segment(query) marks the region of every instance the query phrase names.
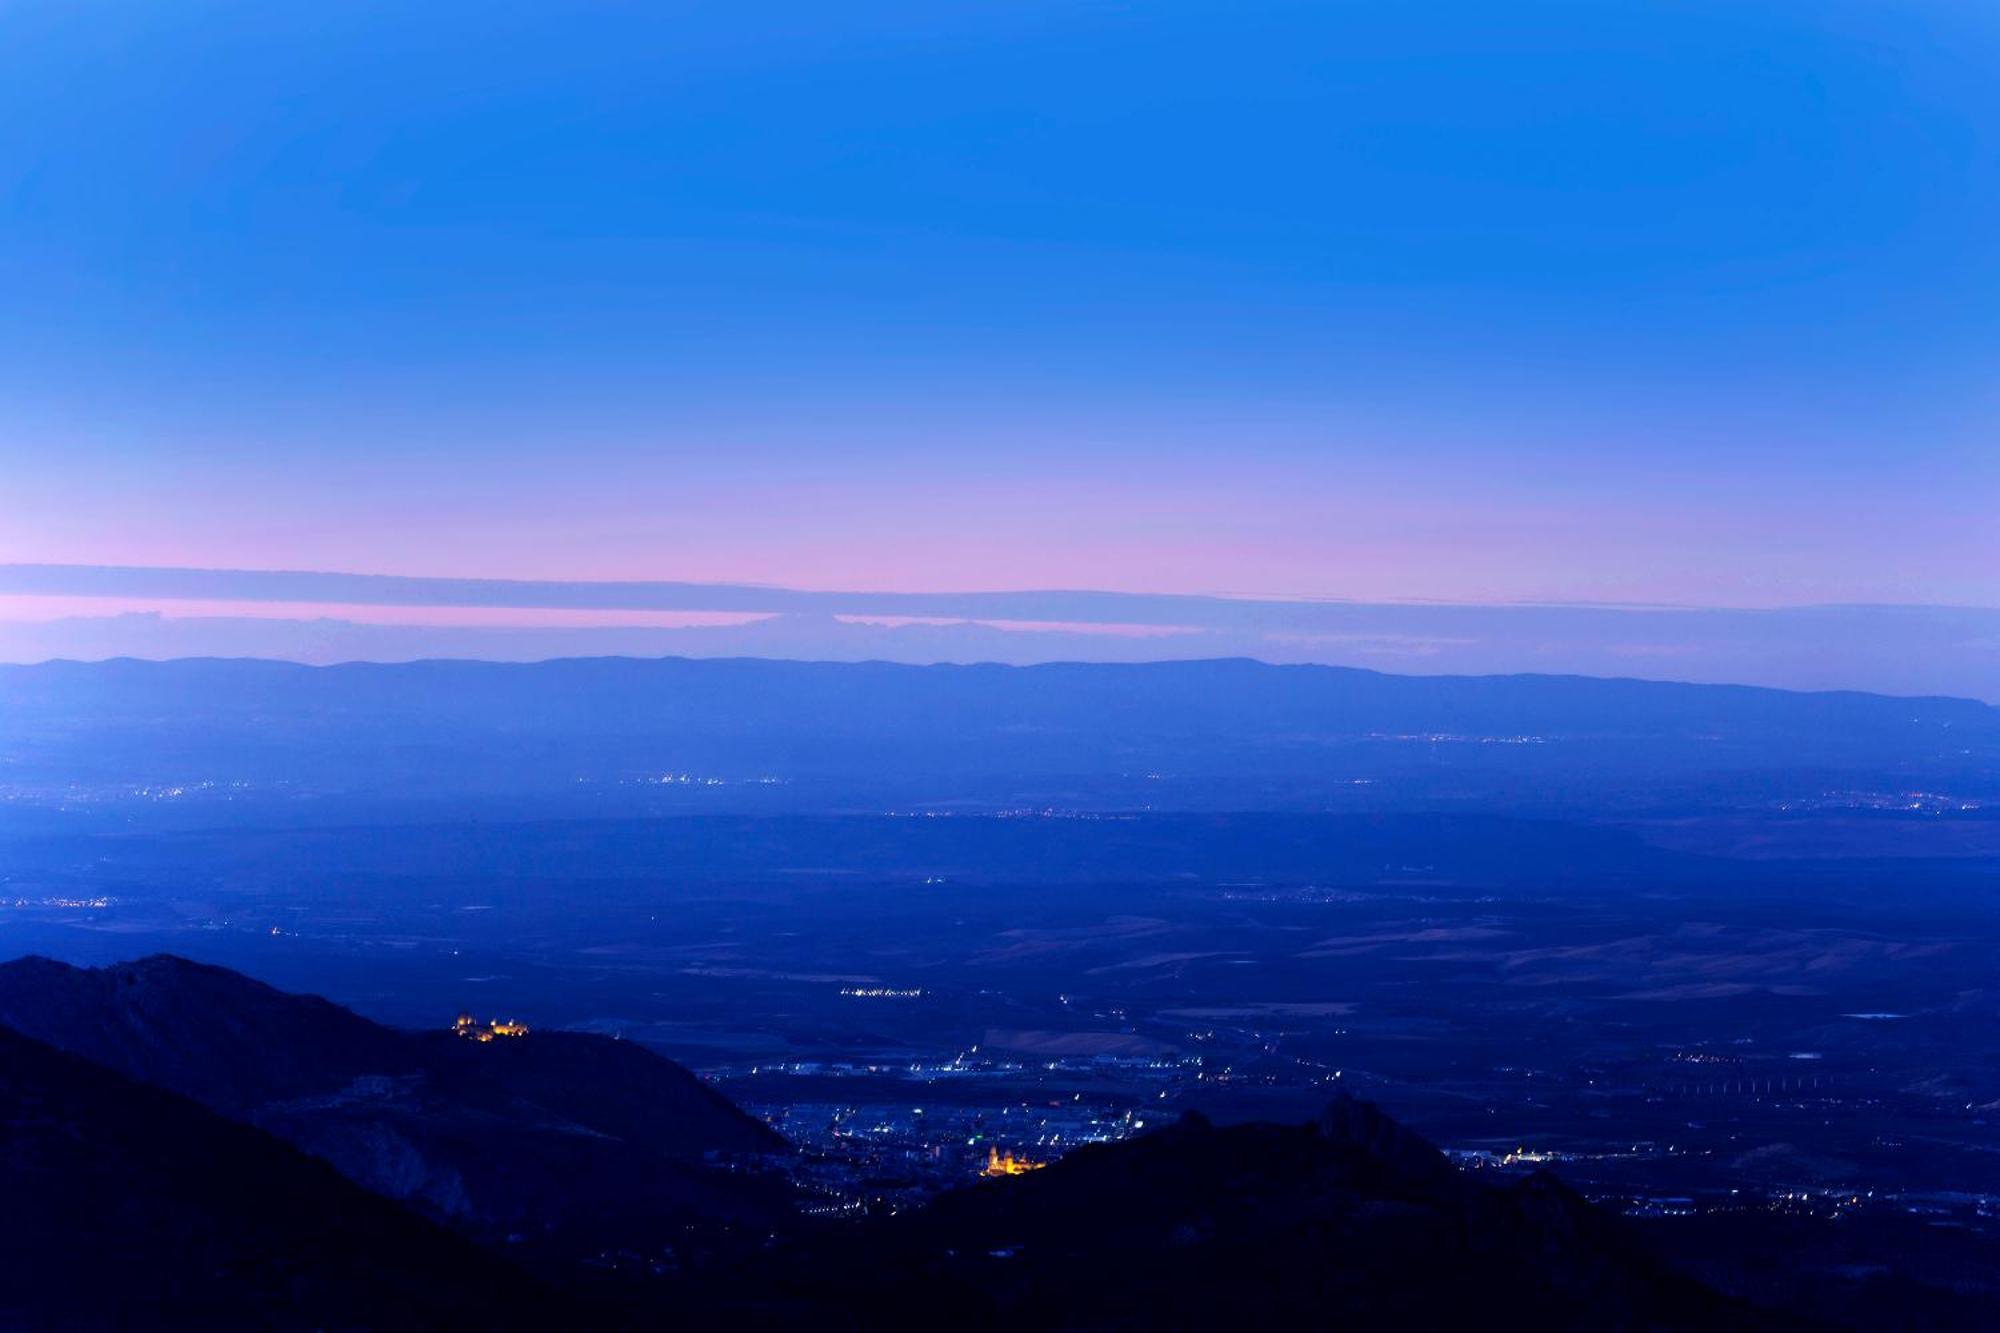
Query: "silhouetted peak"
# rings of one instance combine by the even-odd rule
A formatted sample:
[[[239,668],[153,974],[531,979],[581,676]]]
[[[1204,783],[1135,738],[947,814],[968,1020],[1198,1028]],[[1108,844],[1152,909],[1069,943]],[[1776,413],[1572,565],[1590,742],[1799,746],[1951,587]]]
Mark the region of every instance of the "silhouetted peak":
[[[947,1193],[923,1209],[851,1233],[814,1236],[722,1287],[724,1309],[750,1290],[776,1289],[804,1299],[808,1326],[851,1320],[859,1310],[868,1326],[910,1326],[948,1308],[965,1327],[1532,1328],[1551,1333],[1611,1328],[1709,1331],[1764,1327],[1755,1316],[1659,1266],[1624,1236],[1621,1226],[1548,1177],[1497,1190],[1458,1173],[1437,1149],[1366,1101],[1342,1096],[1315,1123],[1212,1123],[1197,1112],[1129,1140],[1080,1148],[1043,1170]],[[997,1257],[1009,1260],[1003,1281],[992,1270]]]
[[[303,1014],[357,1028],[374,1026],[356,1015],[317,996],[289,993],[229,968],[198,962],[171,953],[160,953],[97,967],[78,967],[32,955],[0,965],[0,1000],[34,997],[36,986],[53,986],[73,1003],[90,999],[122,1011],[163,1000],[192,1013],[196,1007],[228,1007],[247,1017],[243,1010],[289,1011],[294,1021]]]
[[[0,1185],[9,1205],[0,1219],[0,1249],[8,1255],[8,1280],[0,1283],[5,1327],[23,1329],[176,1327],[214,1329],[551,1327],[568,1315],[529,1280],[495,1257],[342,1178],[328,1165],[254,1128],[0,1026],[0,1120],[8,1125],[8,1152],[0,1154]],[[22,972],[85,972],[34,958]]]
[[[0,973],[8,973],[27,978],[63,978],[83,970],[67,963],[38,954],[24,955],[0,965]]]
[[[383,1026],[321,997],[288,993],[234,971],[166,953],[97,968],[75,968],[43,958],[0,964],[0,1020],[29,1036],[240,1117],[255,1118],[294,1098],[335,1096],[359,1078],[421,1076],[434,1099],[491,1114],[519,1116],[521,1107],[668,1155],[695,1156],[707,1151],[773,1152],[787,1146],[769,1127],[740,1111],[687,1070],[642,1046],[592,1034],[537,1031],[522,1043],[478,1049],[443,1030],[417,1032]]]
[[[1605,1215],[1550,1171],[1541,1169],[1509,1186],[1505,1192],[1521,1215],[1534,1224],[1544,1236],[1572,1244],[1582,1236],[1602,1240],[1610,1231]]]
[[[31,980],[73,985],[99,985],[118,989],[150,985],[239,989],[262,993],[276,1000],[296,1000],[303,997],[290,996],[241,973],[223,967],[201,963],[173,954],[164,952],[95,967],[81,967],[38,955],[28,955],[0,964],[0,976],[17,985]]]
[[[1409,1182],[1430,1184],[1458,1182],[1458,1173],[1446,1156],[1426,1139],[1401,1125],[1374,1104],[1342,1091],[1326,1106],[1315,1123],[1320,1134],[1333,1144],[1364,1152]]]

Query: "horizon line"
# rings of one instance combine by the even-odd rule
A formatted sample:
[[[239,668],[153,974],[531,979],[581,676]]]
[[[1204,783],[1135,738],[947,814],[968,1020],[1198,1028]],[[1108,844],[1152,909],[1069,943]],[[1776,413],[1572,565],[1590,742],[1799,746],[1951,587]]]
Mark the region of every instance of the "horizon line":
[[[671,610],[774,614],[814,611],[839,614],[859,605],[927,608],[910,614],[961,616],[973,619],[1057,619],[1093,623],[1130,621],[1130,604],[1223,608],[1376,609],[1747,615],[1781,615],[1821,611],[2000,612],[2000,606],[1941,602],[1810,602],[1752,605],[1538,600],[1478,601],[1401,598],[1370,599],[1299,594],[1124,590],[1108,588],[999,588],[968,590],[819,589],[777,584],[656,579],[527,578],[290,569],[29,562],[0,562],[0,594],[32,596],[146,597],[164,600],[267,601],[415,606],[599,610]],[[1000,613],[1035,599],[1082,599],[1058,616]],[[1092,603],[1127,603],[1125,612],[1091,607]],[[268,586],[243,586],[242,579]]]

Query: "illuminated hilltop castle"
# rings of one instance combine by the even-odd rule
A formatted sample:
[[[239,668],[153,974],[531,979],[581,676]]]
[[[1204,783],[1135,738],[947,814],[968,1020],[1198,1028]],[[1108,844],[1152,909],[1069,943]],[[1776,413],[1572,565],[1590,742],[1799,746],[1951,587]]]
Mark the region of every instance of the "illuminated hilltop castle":
[[[1015,1156],[1011,1151],[1003,1155],[997,1147],[989,1147],[989,1155],[983,1174],[989,1177],[997,1177],[1018,1175],[1042,1168],[1046,1163]]]
[[[530,1031],[527,1025],[511,1020],[492,1019],[482,1026],[468,1013],[461,1013],[454,1021],[452,1031],[460,1037],[477,1042],[489,1042],[501,1037],[523,1037]]]

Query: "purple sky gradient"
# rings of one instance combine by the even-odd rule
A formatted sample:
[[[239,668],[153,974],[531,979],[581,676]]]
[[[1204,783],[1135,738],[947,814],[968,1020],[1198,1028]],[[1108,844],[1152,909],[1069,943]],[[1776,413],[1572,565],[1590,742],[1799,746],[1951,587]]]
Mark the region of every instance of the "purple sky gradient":
[[[900,3],[639,6],[343,5],[337,17],[225,0],[180,6],[27,0],[0,13],[0,562],[331,570],[435,576],[716,581],[841,590],[1081,589],[1457,603],[1610,602],[1746,608],[1861,602],[2000,606],[2000,10],[1937,0],[1648,4],[1576,0],[1428,5]]]
[[[724,463],[603,455],[567,474],[538,460],[486,460],[476,476],[410,459],[388,473],[338,458],[272,457],[233,464],[224,475],[141,463],[120,474],[8,476],[0,561],[319,569],[470,577],[672,579],[911,591],[1070,587],[1379,600],[1633,602],[1728,606],[1864,602],[2000,604],[2000,531],[1992,491],[1977,467],[1923,469],[1916,475],[1798,474],[1750,478],[1663,462],[1593,476],[1570,463],[1502,453],[1445,467],[1412,450],[1403,461],[1233,458],[1222,444],[1140,467],[995,448],[987,461],[951,460],[950,469],[880,463],[830,476],[733,452]]]

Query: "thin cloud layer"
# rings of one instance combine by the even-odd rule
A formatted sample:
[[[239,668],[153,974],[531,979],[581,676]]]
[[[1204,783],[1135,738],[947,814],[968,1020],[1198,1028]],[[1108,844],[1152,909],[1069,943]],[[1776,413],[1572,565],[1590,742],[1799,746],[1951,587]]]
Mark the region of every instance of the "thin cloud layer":
[[[1326,663],[1418,674],[1559,673],[2000,699],[2000,610],[1982,608],[1829,606],[1761,610],[1578,606],[1470,606],[1259,600],[1086,591],[1029,591],[964,594],[856,593],[731,585],[436,579],[307,572],[0,565],[0,661],[114,657],[251,656],[310,662],[466,657],[516,661],[591,655],[763,656],[800,659],[941,662],[1145,661],[1241,656],[1282,663]]]

